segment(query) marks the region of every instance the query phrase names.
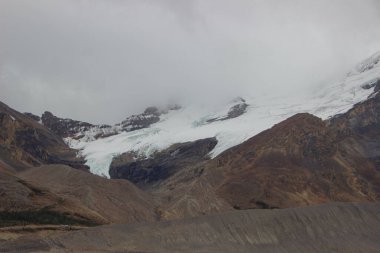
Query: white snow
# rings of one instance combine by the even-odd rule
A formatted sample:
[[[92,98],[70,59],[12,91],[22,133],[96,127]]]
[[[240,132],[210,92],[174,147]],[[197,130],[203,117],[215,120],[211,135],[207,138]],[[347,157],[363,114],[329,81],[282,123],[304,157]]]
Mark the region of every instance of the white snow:
[[[107,130],[98,128],[85,132],[83,137],[78,140],[70,137],[65,140],[71,147],[80,150],[80,155],[85,157],[92,173],[108,177],[109,166],[114,156],[129,151],[134,151],[139,155],[148,157],[155,152],[166,148],[175,143],[193,141],[204,138],[217,137],[218,143],[210,154],[212,158],[231,147],[237,145],[262,131],[297,113],[307,112],[325,119],[348,110],[355,104],[364,100],[373,92],[373,88],[369,89],[362,89],[363,85],[372,83],[380,79],[380,53],[360,64],[339,83],[328,85],[307,96],[294,95],[285,97],[276,97],[272,95],[244,98],[249,106],[245,114],[233,119],[206,123],[209,118],[219,118],[227,113],[230,107],[235,105],[236,101],[224,104],[224,106],[204,107],[200,105],[191,105],[183,107],[179,110],[171,111],[161,116],[161,121],[147,128],[130,132],[122,132],[116,126]],[[95,140],[94,136],[102,131],[113,131],[120,134],[101,139]]]

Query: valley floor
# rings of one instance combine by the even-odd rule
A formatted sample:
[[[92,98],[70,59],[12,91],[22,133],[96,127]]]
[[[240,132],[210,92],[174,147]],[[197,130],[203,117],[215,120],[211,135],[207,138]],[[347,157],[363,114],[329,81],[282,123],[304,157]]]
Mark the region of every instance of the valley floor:
[[[0,252],[110,252],[171,253],[178,252],[185,253],[189,252],[210,253],[252,253],[256,252],[265,253],[299,252],[304,253],[338,252],[347,253],[371,253],[380,252],[380,203],[363,203],[359,204],[337,203],[299,208],[269,210],[253,210],[235,211],[182,220],[151,223],[119,224],[94,227],[81,230],[21,237],[0,242]]]

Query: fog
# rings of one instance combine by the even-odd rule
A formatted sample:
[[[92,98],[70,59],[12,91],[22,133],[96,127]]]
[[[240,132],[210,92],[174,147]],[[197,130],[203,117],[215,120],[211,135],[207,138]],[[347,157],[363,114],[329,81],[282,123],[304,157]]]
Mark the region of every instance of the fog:
[[[380,49],[380,1],[374,0],[175,0],[66,0],[59,1],[42,0],[0,0],[0,100],[18,110],[40,114],[47,109],[57,115],[97,123],[114,123],[151,105],[170,103],[196,103],[200,101],[211,101],[255,94],[276,93],[284,95],[306,91],[341,77],[357,63]]]

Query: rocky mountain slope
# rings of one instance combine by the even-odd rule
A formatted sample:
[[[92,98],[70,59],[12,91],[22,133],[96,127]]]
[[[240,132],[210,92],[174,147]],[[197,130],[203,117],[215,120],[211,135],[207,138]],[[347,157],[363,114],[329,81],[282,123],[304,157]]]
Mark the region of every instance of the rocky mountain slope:
[[[18,225],[32,224],[41,225],[46,224],[91,225],[106,224],[116,222],[154,221],[157,217],[154,200],[147,194],[143,192],[126,180],[116,180],[110,181],[90,173],[82,158],[77,156],[77,151],[70,148],[66,145],[60,136],[28,115],[17,112],[4,104],[0,103],[0,227]]]
[[[116,157],[111,165],[111,176],[115,178],[125,178],[131,180],[160,198],[162,218],[170,218],[186,217],[235,209],[280,208],[309,205],[332,202],[380,201],[380,168],[379,164],[380,122],[380,95],[378,91],[380,84],[377,83],[370,98],[356,105],[347,112],[325,121],[307,113],[297,114],[277,124],[271,128],[224,152],[210,160],[206,150],[200,141],[174,145],[147,158],[140,158],[129,153]],[[189,153],[181,152],[182,145],[194,151]],[[193,156],[196,149],[201,156]],[[166,171],[175,171],[169,176]],[[151,185],[152,180],[157,183]]]
[[[27,182],[38,186],[58,196],[66,201],[70,201],[74,203],[70,211],[79,214],[83,217],[88,217],[88,219],[101,224],[114,223],[126,223],[142,221],[152,221],[156,220],[155,203],[151,197],[126,180],[108,180],[101,177],[73,169],[67,166],[57,165],[44,166],[33,168],[17,174],[18,177]]]
[[[6,105],[0,102],[0,159],[4,163],[17,170],[19,170],[27,167],[38,166],[44,164],[65,164],[79,169],[88,170],[88,167],[84,165],[84,159],[77,157],[77,151],[70,148],[66,145],[60,137],[56,135],[48,129],[29,117],[12,109]]]
[[[376,164],[369,159],[362,138],[353,134],[342,136],[340,132],[344,132],[348,129],[335,129],[335,125],[326,128],[326,123],[315,117],[307,114],[298,114],[247,141],[227,151],[208,164],[210,171],[220,170],[223,175],[224,179],[218,187],[217,193],[237,209],[286,207],[307,205],[332,201],[343,201],[347,202],[364,201],[380,201],[380,171]]]
[[[31,168],[20,173],[12,174],[0,171],[0,227],[34,224],[34,225],[57,224],[90,226],[102,224],[117,223],[125,223],[145,221],[155,221],[158,216],[155,203],[151,197],[126,180],[108,180],[92,174],[63,165],[47,165],[39,167]]]
[[[103,226],[74,232],[70,232],[44,237],[23,237],[15,241],[0,243],[0,252],[128,252],[151,253],[186,252],[251,253],[280,253],[284,252],[303,253],[339,252],[350,253],[379,253],[380,243],[378,239],[380,235],[380,204],[332,204],[312,207],[277,210],[258,210],[236,211],[210,216],[205,216],[197,218],[150,224],[136,224]]]
[[[83,205],[76,203],[69,199],[66,199],[39,185],[39,183],[32,183],[17,176],[2,172],[0,172],[0,227],[4,227],[20,225],[34,224],[38,225],[49,224],[85,225],[86,226],[96,225],[102,223],[98,216]],[[40,181],[45,180],[41,176]],[[55,173],[52,170],[48,172]]]

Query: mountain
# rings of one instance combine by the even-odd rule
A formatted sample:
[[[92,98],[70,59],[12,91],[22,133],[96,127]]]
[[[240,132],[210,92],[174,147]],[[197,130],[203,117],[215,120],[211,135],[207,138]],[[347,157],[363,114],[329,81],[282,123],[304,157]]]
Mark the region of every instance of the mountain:
[[[61,138],[48,129],[31,118],[10,108],[6,105],[0,102],[0,161],[16,170],[20,170],[29,167],[37,166],[45,164],[65,164],[79,169],[88,170],[88,167],[84,163],[84,159],[77,157],[77,151],[68,147]]]
[[[117,170],[122,177],[132,180],[143,188],[148,190],[161,199],[161,217],[167,219],[197,216],[207,213],[213,213],[236,209],[273,209],[312,205],[331,202],[375,202],[380,200],[380,168],[378,163],[380,153],[378,147],[380,140],[378,135],[380,127],[378,114],[380,104],[378,94],[376,97],[356,106],[347,113],[327,122],[309,114],[298,114],[253,137],[245,142],[226,151],[213,159],[205,159],[191,160],[192,155],[188,155],[187,159],[181,158],[182,162],[190,159],[191,163],[179,163],[170,154],[176,153],[175,147],[182,147],[177,144],[164,151],[158,153],[151,158],[133,162],[119,163],[111,167],[111,171]],[[372,131],[357,133],[346,126],[364,117],[374,119]],[[156,183],[152,185],[152,178],[149,173],[138,173],[147,170],[159,172],[175,164],[182,164],[176,168],[176,173],[168,177],[164,172],[160,178],[155,174],[153,178]],[[352,118],[348,116],[358,110],[362,112]],[[376,109],[372,111],[363,108],[371,108],[376,101]]]
[[[380,81],[376,80],[359,85],[359,89],[363,92],[370,90],[370,94],[347,110],[324,120],[307,113],[299,113],[287,119],[210,159],[208,155],[219,143],[208,146],[203,146],[212,139],[203,139],[195,141],[174,144],[161,151],[157,151],[148,156],[141,155],[136,151],[127,152],[115,157],[110,165],[110,174],[112,178],[127,178],[162,199],[160,210],[163,218],[173,218],[197,216],[206,213],[212,213],[234,209],[281,208],[319,204],[329,202],[347,202],[380,201],[380,168],[379,163],[380,151],[379,147],[380,139]],[[194,150],[189,153],[182,150]],[[217,135],[213,143],[218,141]],[[334,97],[334,93],[329,94]]]
[[[46,119],[46,112],[42,121],[30,114],[22,114],[0,102],[0,227],[31,224],[38,225],[51,225],[60,224],[89,226],[119,222],[153,221],[157,219],[155,202],[149,194],[145,193],[126,180],[108,180],[90,173],[83,159],[77,156],[77,151],[68,147],[59,135],[42,124]]]
[[[115,136],[115,135],[119,136],[124,133],[133,132],[149,128],[153,124],[159,122],[161,118],[170,112],[175,111],[180,109],[180,106],[174,104],[163,108],[149,107],[142,113],[137,115],[131,115],[121,122],[112,126],[104,124],[96,125],[86,122],[84,122],[67,118],[61,118],[48,111],[44,112],[41,117],[30,113],[24,113],[24,116],[38,123],[48,129],[74,149],[81,150],[83,144],[95,142],[99,139],[108,139],[107,137]],[[100,171],[99,173],[94,173],[105,177],[109,176],[108,172],[104,173]],[[232,114],[236,113],[240,109],[236,108],[236,112],[231,112]],[[87,163],[90,163],[90,159],[86,157]]]
[[[340,252],[378,252],[380,184],[380,53],[358,64],[340,83],[325,86],[305,97],[299,95],[277,98],[272,95],[247,98],[237,98],[220,104],[149,107],[140,115],[133,115],[114,125],[98,125],[70,119],[62,119],[46,111],[41,117],[30,113],[20,113],[0,103],[0,251],[11,252],[49,251],[54,252],[125,252],[266,252]]]
[[[96,126],[89,129],[80,130],[78,133],[64,136],[66,141],[72,148],[80,150],[82,156],[86,159],[92,173],[109,177],[110,166],[114,157],[127,152],[132,152],[141,157],[149,157],[155,153],[164,150],[177,143],[193,142],[197,140],[216,137],[217,143],[209,155],[213,158],[220,154],[224,151],[243,142],[278,123],[298,113],[309,113],[325,120],[348,111],[356,104],[366,100],[372,94],[376,93],[375,89],[380,79],[380,65],[378,59],[378,53],[358,65],[352,70],[339,82],[327,84],[319,87],[308,94],[295,94],[279,97],[274,94],[261,94],[251,97],[237,98],[219,103],[211,104],[188,104],[180,106],[173,106],[163,109],[153,107],[149,108],[142,114],[129,117],[121,123],[107,128]]]

